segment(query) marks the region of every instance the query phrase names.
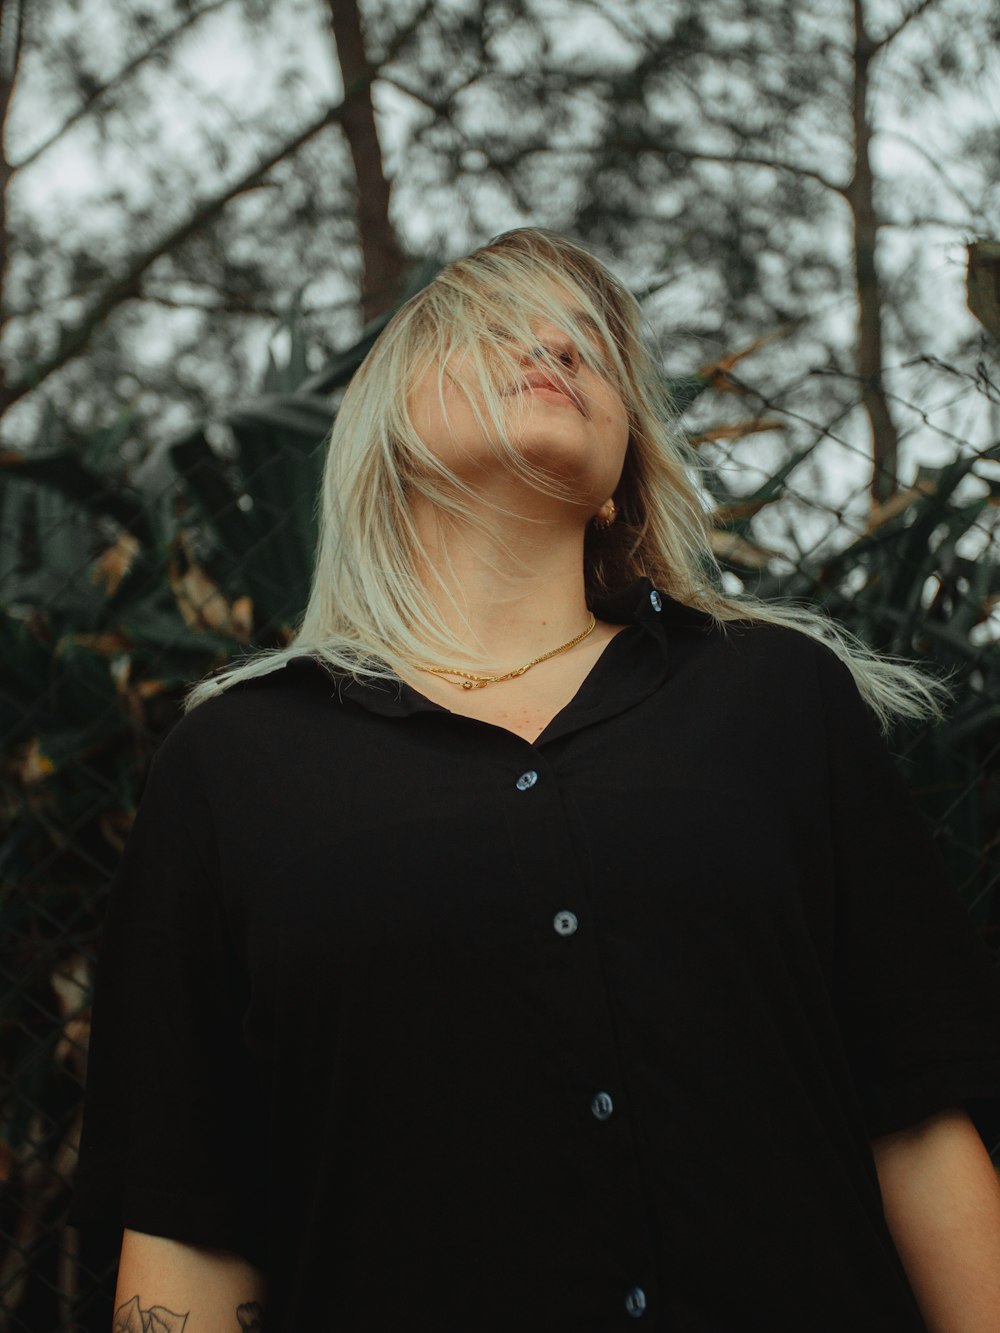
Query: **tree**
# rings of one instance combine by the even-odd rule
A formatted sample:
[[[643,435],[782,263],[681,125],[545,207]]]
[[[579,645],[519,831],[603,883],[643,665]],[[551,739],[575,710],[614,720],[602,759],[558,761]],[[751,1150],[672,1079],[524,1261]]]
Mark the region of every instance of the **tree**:
[[[107,32],[107,5],[55,6],[46,23],[21,0],[6,0],[3,9],[3,105],[16,113],[6,119],[2,176],[17,242],[4,250],[5,373],[0,398],[2,412],[48,395],[64,405],[70,430],[84,430],[119,398],[144,416],[136,395],[147,393],[154,413],[171,397],[195,409],[230,393],[245,372],[244,328],[258,336],[283,310],[312,261],[326,286],[324,308],[372,316],[392,303],[404,275],[405,258],[388,217],[388,189],[378,156],[370,87],[375,68],[366,62],[355,0],[331,0],[327,10],[290,1],[278,17],[259,1],[209,0],[156,7],[117,3],[115,28]],[[177,124],[189,111],[167,87],[194,83],[189,61],[208,44],[253,41],[264,48],[296,28],[296,19],[308,20],[333,57],[321,99],[304,92],[290,51],[274,72],[267,103],[242,121],[237,109],[200,90],[191,127]],[[60,165],[98,167],[98,186],[71,218],[32,195],[32,180],[42,179],[58,198]],[[380,58],[389,60],[410,36],[412,24],[396,29]],[[50,122],[38,136],[37,118],[42,100]]]
[[[485,53],[491,71],[477,73],[478,104],[469,99],[469,71],[427,57],[418,74],[388,78],[427,111],[408,145],[411,159],[441,163],[434,187],[465,197],[472,231],[481,224],[467,168],[507,193],[511,211],[545,208],[553,196],[562,222],[657,284],[656,304],[673,339],[731,346],[765,328],[805,318],[809,326],[783,379],[793,382],[816,363],[846,375],[839,384],[826,377],[806,402],[832,419],[859,398],[868,423],[872,501],[885,501],[895,490],[899,432],[891,396],[907,386],[899,374],[886,381],[886,367],[933,351],[954,356],[979,335],[961,308],[962,242],[986,231],[997,214],[997,179],[989,161],[997,125],[989,100],[967,96],[996,75],[1000,6],[965,0],[914,0],[907,8],[877,0],[800,0],[676,0],[672,5],[595,0],[587,40],[558,39],[558,16],[529,44],[525,14],[510,22],[522,41],[504,43],[485,10],[472,50]],[[940,288],[928,271],[927,248],[944,240],[952,248],[951,317],[941,318]]]
[[[985,232],[997,205],[989,100],[966,94],[996,71],[997,0],[800,0],[589,0],[451,0],[444,4],[342,0],[176,0],[148,11],[141,0],[57,0],[45,21],[5,0],[3,45],[9,97],[7,191],[13,235],[5,286],[7,379],[3,439],[25,448],[48,400],[71,439],[126,407],[133,423],[127,448],[137,457],[190,419],[232,399],[294,294],[318,357],[355,337],[417,253],[454,254],[506,227],[530,220],[574,232],[603,250],[647,293],[646,312],[679,372],[777,327],[799,326],[794,344],[764,344],[752,364],[758,402],[827,427],[839,420],[872,459],[870,498],[885,500],[895,488],[899,439],[920,422],[893,397],[927,398],[927,352],[952,360],[974,346],[973,323],[963,315],[959,243]],[[229,51],[229,74],[210,87],[203,66]],[[866,446],[850,414],[860,400],[869,426]],[[931,271],[932,246],[945,251],[952,272]],[[59,188],[66,162],[90,180]]]

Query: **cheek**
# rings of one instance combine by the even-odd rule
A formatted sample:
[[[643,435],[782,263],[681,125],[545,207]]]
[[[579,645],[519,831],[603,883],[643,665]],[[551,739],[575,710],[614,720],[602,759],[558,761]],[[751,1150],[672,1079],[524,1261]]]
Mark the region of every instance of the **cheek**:
[[[408,401],[409,416],[414,429],[426,446],[438,456],[448,455],[453,451],[455,436],[461,434],[462,424],[467,407],[464,396],[446,378],[439,389],[436,375],[416,385]]]
[[[623,458],[627,447],[630,434],[630,428],[626,410],[620,402],[603,404],[599,414],[603,434],[609,451],[616,458]]]

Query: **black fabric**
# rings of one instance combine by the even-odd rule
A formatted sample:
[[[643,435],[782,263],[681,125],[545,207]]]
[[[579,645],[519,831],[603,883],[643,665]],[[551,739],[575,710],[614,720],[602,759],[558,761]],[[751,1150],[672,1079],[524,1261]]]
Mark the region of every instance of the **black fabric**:
[[[1000,1099],[1000,981],[906,786],[847,670],[831,650],[795,630],[739,621],[724,633],[642,580],[597,615],[622,624],[574,699],[534,742],[438,706],[408,686],[357,686],[304,659],[200,706],[176,724],[158,749],[112,891],[99,960],[74,1223],[99,1222],[242,1252],[268,1276],[270,1330],[603,1333],[633,1327],[689,1333],[914,1333],[925,1328],[886,1226],[869,1139],[959,1103],[973,1110],[981,1133],[996,1133]]]

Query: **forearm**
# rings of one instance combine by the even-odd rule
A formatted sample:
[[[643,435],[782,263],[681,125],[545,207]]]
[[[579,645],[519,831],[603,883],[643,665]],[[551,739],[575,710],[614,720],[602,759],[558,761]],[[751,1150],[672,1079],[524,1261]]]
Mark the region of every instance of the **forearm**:
[[[1000,1329],[1000,1179],[972,1122],[962,1107],[952,1107],[912,1128],[874,1140],[872,1145],[888,1227],[930,1333],[981,1333],[986,1329]]]
[[[200,1247],[127,1229],[123,1233],[115,1300],[113,1333],[138,1333],[154,1327],[168,1333],[186,1328],[189,1333],[263,1333],[266,1302],[265,1277],[243,1257],[231,1252]]]

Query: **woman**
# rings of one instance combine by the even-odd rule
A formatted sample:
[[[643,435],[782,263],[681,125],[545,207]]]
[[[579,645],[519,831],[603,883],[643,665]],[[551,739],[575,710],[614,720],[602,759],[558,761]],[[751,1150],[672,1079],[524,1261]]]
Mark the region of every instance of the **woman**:
[[[392,319],[347,390],[329,441],[312,591],[294,642],[198,683],[156,756],[113,888],[98,973],[75,1220],[100,1219],[124,1228],[116,1317],[129,1330],[191,1318],[199,1329],[480,1332],[625,1329],[852,1333],[1000,1327],[1000,1201],[986,1148],[1000,1099],[1000,992],[995,974],[873,718],[940,712],[933,683],[910,664],[880,660],[816,610],[722,595],[692,456],[670,430],[633,298],[586,250],[530,227],[506,234],[447,268]],[[947,1210],[934,1170],[963,1181]]]

